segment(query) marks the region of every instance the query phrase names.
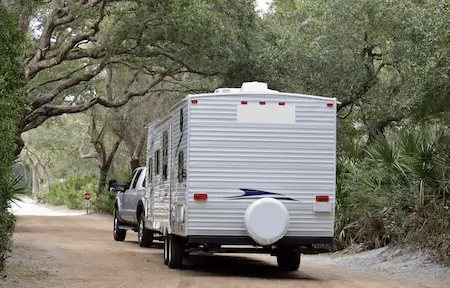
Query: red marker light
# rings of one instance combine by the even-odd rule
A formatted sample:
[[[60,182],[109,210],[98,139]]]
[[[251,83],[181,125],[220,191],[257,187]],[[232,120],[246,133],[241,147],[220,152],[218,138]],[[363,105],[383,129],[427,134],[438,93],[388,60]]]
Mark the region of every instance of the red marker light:
[[[333,107],[335,105],[332,103],[327,103],[327,107]]]
[[[190,102],[193,104],[197,104],[198,102],[198,100],[195,100],[195,99]]]
[[[245,105],[249,102],[246,101],[241,101],[241,104]]]
[[[316,202],[329,202],[329,196],[327,195],[317,195],[316,198]]]
[[[279,102],[280,107],[281,106],[284,106],[285,104],[285,102]]]
[[[260,105],[265,105],[266,103],[267,102],[262,102],[264,101],[260,102]]]
[[[196,193],[195,195],[194,193],[194,200],[203,200],[203,201],[208,199],[208,194],[200,194]]]

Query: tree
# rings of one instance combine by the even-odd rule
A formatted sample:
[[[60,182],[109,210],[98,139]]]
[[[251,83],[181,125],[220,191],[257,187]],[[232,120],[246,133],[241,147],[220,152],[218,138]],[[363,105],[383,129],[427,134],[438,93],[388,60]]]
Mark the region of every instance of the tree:
[[[0,208],[0,271],[3,270],[7,252],[10,245],[10,239],[14,226],[14,217],[8,210],[16,192],[18,191],[17,182],[12,174],[12,167],[16,158],[14,153],[16,136],[16,123],[25,112],[23,108],[26,104],[24,91],[21,89],[24,84],[24,80],[20,72],[20,65],[19,58],[23,47],[24,35],[17,29],[18,23],[17,15],[0,3],[0,66],[0,136]]]
[[[80,113],[98,104],[108,108],[117,108],[123,106],[132,98],[149,94],[156,85],[175,75],[186,73],[194,73],[202,75],[216,75],[226,69],[226,59],[233,55],[234,50],[241,48],[239,42],[246,38],[239,29],[246,22],[251,21],[252,1],[246,1],[229,3],[225,1],[186,1],[168,2],[163,4],[152,1],[111,1],[101,0],[79,1],[66,1],[54,0],[47,3],[26,2],[19,10],[24,11],[21,27],[33,35],[33,44],[24,59],[24,75],[29,81],[29,91],[32,98],[27,115],[22,118],[18,126],[18,134],[26,132],[39,126],[50,118],[68,113]],[[129,70],[153,76],[155,81],[146,84],[144,89],[138,90],[131,89],[114,102],[108,101],[104,95],[92,93],[91,85],[103,77],[104,69],[112,65],[119,65]],[[31,18],[42,24],[37,31],[33,30],[29,24]],[[18,140],[18,153],[23,146],[23,141]]]

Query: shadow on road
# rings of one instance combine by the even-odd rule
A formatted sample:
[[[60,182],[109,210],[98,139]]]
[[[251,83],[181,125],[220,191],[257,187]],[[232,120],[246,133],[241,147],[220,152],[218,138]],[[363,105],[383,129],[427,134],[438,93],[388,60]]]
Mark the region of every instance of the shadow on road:
[[[234,255],[225,255],[217,254],[212,256],[196,255],[188,255],[183,261],[183,268],[179,271],[190,276],[213,276],[224,277],[228,276],[235,277],[260,278],[269,279],[289,279],[318,281],[322,280],[302,272],[301,270],[292,272],[280,271],[277,266],[258,259],[251,258],[251,256],[245,257]],[[152,259],[163,262],[162,248],[163,250],[163,242],[154,242],[150,249],[160,250],[162,253],[152,254],[151,253]],[[129,244],[138,245],[138,241],[129,241]]]
[[[190,256],[185,259],[182,272],[196,276],[224,276],[247,277],[255,278],[278,279],[285,279],[320,280],[315,278],[300,272],[301,271],[291,272],[287,272],[278,270],[278,267],[260,260],[231,255],[216,255],[212,256]]]

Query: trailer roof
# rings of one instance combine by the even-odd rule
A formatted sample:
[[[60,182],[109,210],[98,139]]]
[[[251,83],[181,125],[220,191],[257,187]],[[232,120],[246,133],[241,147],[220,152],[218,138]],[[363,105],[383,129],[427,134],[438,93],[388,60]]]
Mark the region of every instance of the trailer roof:
[[[262,92],[266,95],[270,94],[274,95],[295,97],[304,98],[316,99],[321,100],[335,100],[338,104],[342,104],[335,98],[304,94],[281,92],[275,90],[269,89],[267,83],[252,81],[254,82],[244,82],[240,88],[217,88],[214,92],[210,93],[189,94],[184,97],[178,102],[171,107],[164,116],[153,121],[148,127],[153,126],[157,126],[170,116],[171,112],[176,109],[183,104],[192,97],[199,98],[224,95],[222,96],[235,96],[237,97],[243,95],[260,95]]]

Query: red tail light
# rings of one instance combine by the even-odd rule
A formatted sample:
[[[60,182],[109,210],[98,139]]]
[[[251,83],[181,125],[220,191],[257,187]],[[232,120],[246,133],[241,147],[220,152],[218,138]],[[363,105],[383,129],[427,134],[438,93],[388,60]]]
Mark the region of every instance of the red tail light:
[[[329,202],[329,196],[327,195],[317,195],[316,198],[316,202]]]
[[[194,200],[202,200],[204,201],[208,199],[208,194],[203,194],[205,193],[201,194],[202,193],[198,194],[196,194],[198,193],[194,194]]]

